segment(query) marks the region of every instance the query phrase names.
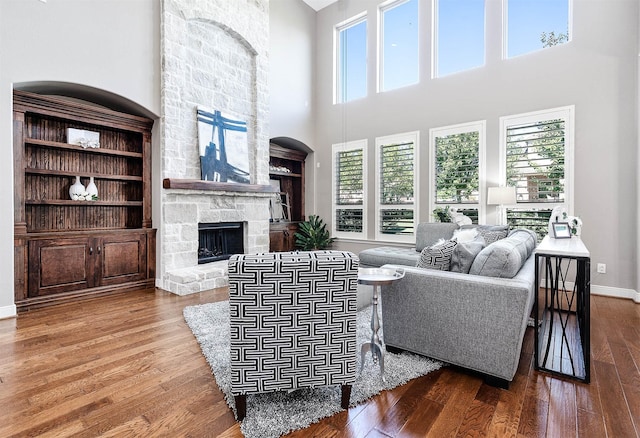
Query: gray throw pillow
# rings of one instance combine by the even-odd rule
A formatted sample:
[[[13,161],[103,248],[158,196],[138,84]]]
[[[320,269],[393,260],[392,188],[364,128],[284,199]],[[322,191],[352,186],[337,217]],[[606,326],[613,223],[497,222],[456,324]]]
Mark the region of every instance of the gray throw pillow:
[[[506,238],[509,232],[509,225],[469,225],[461,227],[462,229],[475,227],[478,231],[479,235],[483,237],[487,246],[494,242],[501,239]]]
[[[450,240],[431,246],[425,247],[421,252],[421,254],[416,266],[422,268],[449,271],[452,254],[458,242]]]
[[[452,254],[450,267],[450,271],[468,274],[471,267],[477,255],[481,252],[485,245],[484,239],[479,236],[477,238],[471,241],[463,242],[458,242]]]

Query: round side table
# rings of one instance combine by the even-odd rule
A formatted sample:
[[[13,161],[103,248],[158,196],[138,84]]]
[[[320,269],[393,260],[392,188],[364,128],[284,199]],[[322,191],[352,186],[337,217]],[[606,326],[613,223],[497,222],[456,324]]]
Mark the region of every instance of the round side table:
[[[385,381],[384,372],[384,349],[378,333],[380,326],[380,318],[378,312],[379,288],[383,285],[388,285],[404,276],[404,270],[400,268],[396,269],[388,268],[360,268],[358,274],[358,283],[365,285],[371,285],[373,288],[372,307],[371,328],[372,332],[371,341],[363,344],[361,348],[361,365],[360,372],[362,372],[367,352],[371,352],[373,362],[380,365],[382,380]]]

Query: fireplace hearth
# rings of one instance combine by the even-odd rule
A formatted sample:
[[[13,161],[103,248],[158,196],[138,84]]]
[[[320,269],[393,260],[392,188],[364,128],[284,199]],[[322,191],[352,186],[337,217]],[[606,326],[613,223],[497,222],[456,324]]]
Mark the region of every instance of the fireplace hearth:
[[[202,264],[229,259],[232,255],[244,253],[244,231],[242,222],[230,222],[226,223],[198,223],[199,242],[198,255],[198,264]]]

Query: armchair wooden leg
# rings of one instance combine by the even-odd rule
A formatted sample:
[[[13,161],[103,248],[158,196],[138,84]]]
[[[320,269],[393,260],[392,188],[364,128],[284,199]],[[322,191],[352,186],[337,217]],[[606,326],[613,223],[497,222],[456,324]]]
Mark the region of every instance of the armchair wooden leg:
[[[237,414],[237,420],[241,422],[244,418],[246,414],[246,395],[244,394],[240,395],[234,396]]]
[[[352,387],[351,385],[342,385],[341,390],[342,388],[341,407],[344,409],[349,409],[350,397]]]

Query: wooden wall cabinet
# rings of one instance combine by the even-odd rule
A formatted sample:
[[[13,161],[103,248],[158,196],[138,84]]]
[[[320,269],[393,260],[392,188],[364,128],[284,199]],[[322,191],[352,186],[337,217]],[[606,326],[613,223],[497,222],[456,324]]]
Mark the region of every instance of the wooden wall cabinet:
[[[151,134],[152,120],[66,99],[14,90],[14,141],[15,177],[14,192],[15,303],[19,310],[101,294],[155,286],[155,231],[151,223]],[[92,176],[98,188],[98,200],[76,201],[70,199],[69,188],[77,175],[86,186]],[[69,128],[84,130],[99,134],[99,147],[93,148],[67,143]]]
[[[304,215],[305,207],[305,162],[307,154],[301,151],[287,148],[271,143],[270,148],[270,179],[279,181],[280,191],[288,195],[290,211],[290,216],[287,220],[278,222],[270,222],[270,251],[275,252],[295,250],[295,240],[294,235],[298,230],[298,224],[305,219]]]

